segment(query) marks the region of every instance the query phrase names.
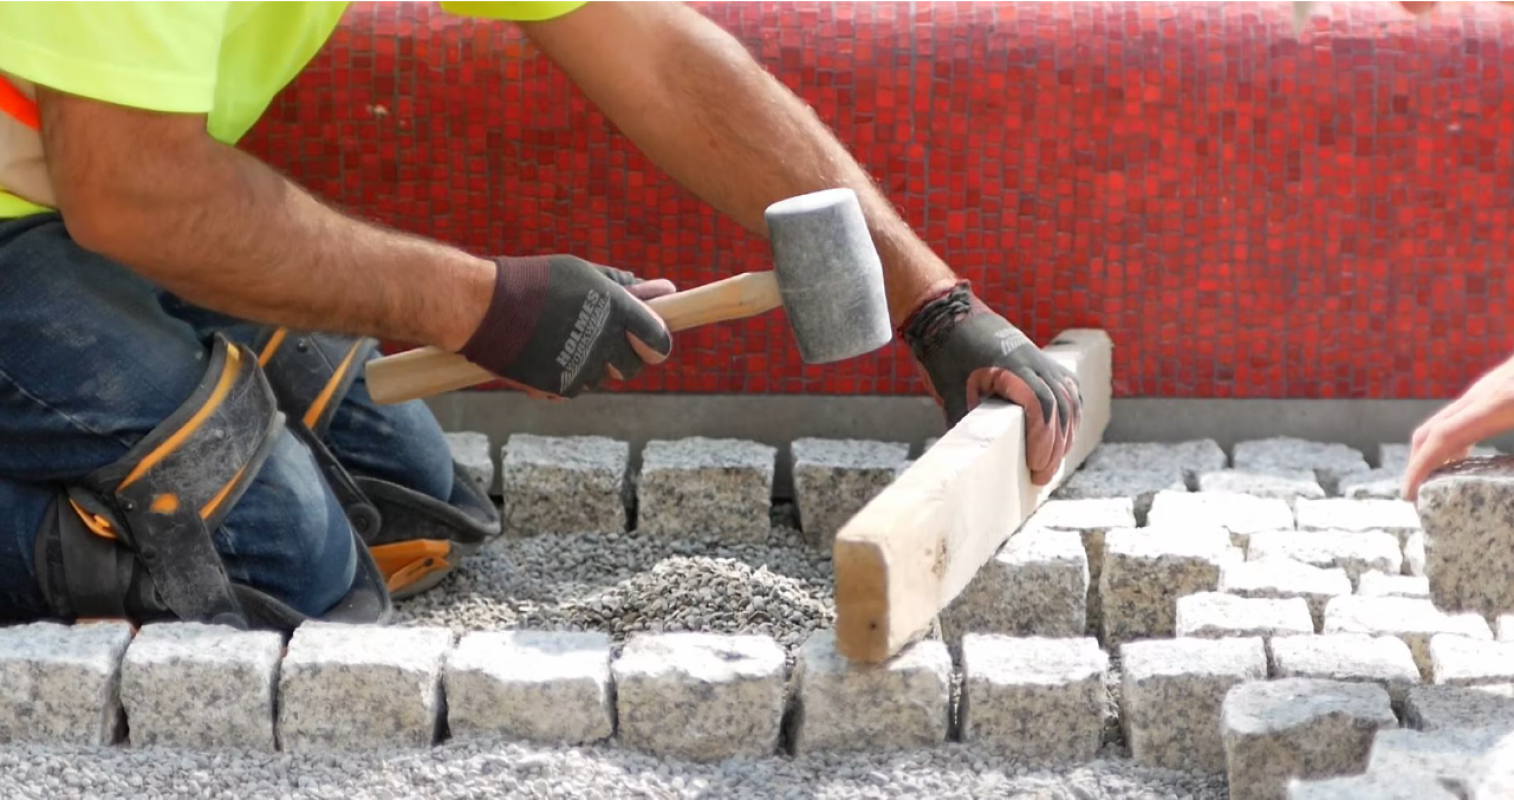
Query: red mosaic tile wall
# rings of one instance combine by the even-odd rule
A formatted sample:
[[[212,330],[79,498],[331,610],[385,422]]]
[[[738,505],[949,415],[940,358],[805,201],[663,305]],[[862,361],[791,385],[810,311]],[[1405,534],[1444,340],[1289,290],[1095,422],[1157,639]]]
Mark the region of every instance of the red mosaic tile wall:
[[[1514,184],[1514,14],[1486,4],[1457,5],[1417,21],[1390,3],[1325,4],[1299,41],[1287,3],[930,3],[759,3],[702,5],[831,123],[934,247],[996,306],[1041,342],[1068,326],[1104,326],[1116,340],[1116,392],[1122,396],[1275,397],[1449,397],[1514,347],[1508,323]],[[278,102],[247,144],[320,194],[357,213],[485,253],[570,252],[692,285],[766,265],[764,244],[708,210],[644,159],[509,25],[453,18],[426,4],[356,4],[322,56]],[[803,366],[777,314],[680,336],[675,359],[627,388],[687,392],[915,393],[922,390],[903,347],[828,368]]]

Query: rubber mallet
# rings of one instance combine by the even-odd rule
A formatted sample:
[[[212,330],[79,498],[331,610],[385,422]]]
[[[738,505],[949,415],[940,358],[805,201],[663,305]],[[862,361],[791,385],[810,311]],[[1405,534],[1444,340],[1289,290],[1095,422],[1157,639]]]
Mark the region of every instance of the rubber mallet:
[[[880,262],[855,193],[849,189],[830,189],[782,200],[770,206],[765,213],[774,265],[773,272],[747,273],[649,301],[648,305],[676,332],[716,322],[748,318],[782,306],[785,310],[803,361],[814,364],[835,362],[869,353],[888,343],[892,336]],[[381,405],[406,401],[485,383],[497,377],[457,354],[434,348],[421,348],[372,360],[365,368],[369,394]]]

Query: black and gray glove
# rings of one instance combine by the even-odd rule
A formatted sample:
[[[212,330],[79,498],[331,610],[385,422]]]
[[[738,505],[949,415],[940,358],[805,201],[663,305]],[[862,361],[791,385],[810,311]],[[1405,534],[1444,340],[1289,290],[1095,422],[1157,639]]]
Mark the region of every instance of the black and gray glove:
[[[898,330],[910,347],[933,395],[943,407],[949,424],[954,425],[985,396],[997,396],[1023,407],[1026,415],[1026,457],[1033,481],[1042,486],[1056,473],[1071,443],[1081,416],[1081,396],[1075,376],[1043,353],[1030,339],[975,297],[966,282],[958,282],[927,297]]]
[[[569,255],[493,259],[497,268],[495,287],[488,312],[460,354],[513,384],[550,396],[571,398],[611,377],[618,380],[634,377],[646,363],[660,363],[671,353],[672,337],[661,318],[641,301],[673,291],[666,281],[643,283],[630,273],[594,264]]]

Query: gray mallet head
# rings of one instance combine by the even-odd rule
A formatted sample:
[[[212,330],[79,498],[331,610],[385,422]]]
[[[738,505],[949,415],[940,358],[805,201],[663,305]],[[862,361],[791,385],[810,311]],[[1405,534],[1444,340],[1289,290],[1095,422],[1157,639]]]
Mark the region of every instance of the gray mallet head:
[[[880,258],[871,239],[858,199],[851,189],[839,188],[806,194],[776,202],[765,211],[778,286],[788,320],[805,363],[828,363],[863,355],[886,345],[892,337]]]

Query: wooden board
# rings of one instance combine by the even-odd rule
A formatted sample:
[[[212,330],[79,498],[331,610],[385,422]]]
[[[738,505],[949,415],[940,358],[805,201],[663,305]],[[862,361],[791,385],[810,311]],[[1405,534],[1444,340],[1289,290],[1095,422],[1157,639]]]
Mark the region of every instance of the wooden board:
[[[1025,463],[1023,409],[1003,401],[987,401],[968,414],[890,486],[856,514],[839,532],[833,545],[838,649],[851,660],[882,662],[925,633],[938,613],[962,591],[977,571],[1070,473],[1074,472],[1101,439],[1110,419],[1112,342],[1103,330],[1079,329],[1061,333],[1044,351],[1076,374],[1084,397],[1082,425],[1059,471],[1047,486],[1034,487]]]

